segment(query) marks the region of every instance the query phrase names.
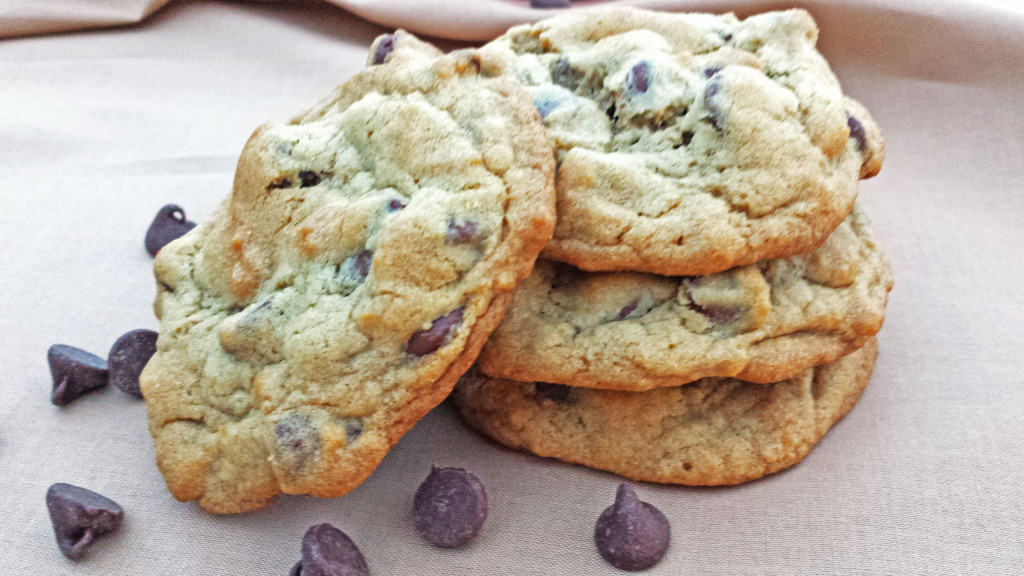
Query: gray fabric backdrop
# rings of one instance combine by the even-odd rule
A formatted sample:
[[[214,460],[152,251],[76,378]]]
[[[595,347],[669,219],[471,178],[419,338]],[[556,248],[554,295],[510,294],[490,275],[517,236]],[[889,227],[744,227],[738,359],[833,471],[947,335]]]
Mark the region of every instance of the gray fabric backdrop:
[[[592,574],[612,572],[592,549],[593,521],[614,496],[617,477],[504,450],[467,429],[447,405],[436,410],[405,437],[366,483],[346,497],[330,500],[283,496],[263,512],[214,518],[171,499],[155,466],[143,405],[110,388],[62,409],[50,405],[45,351],[51,343],[66,342],[104,355],[117,336],[129,329],[153,326],[151,260],[141,248],[144,231],[157,208],[170,201],[181,203],[193,220],[206,218],[229,189],[238,152],[253,128],[266,119],[285,117],[313,102],[358,68],[371,38],[383,31],[327,4],[277,5],[177,1],[135,28],[12,40],[0,43],[0,335],[3,375],[0,427],[0,574],[174,575],[285,574],[299,555],[299,538],[309,525],[327,520],[347,531],[364,551],[374,574]],[[862,186],[862,197],[893,260],[895,280],[876,373],[861,402],[801,465],[787,472],[737,488],[707,489],[643,485],[638,492],[666,512],[675,531],[668,556],[651,574],[805,575],[858,574],[1024,574],[1024,338],[1024,20],[1019,9],[943,2],[927,12],[850,1],[811,4],[822,28],[822,46],[849,93],[866,103],[887,135],[887,160],[881,176]],[[409,524],[411,495],[432,464],[468,466],[481,476],[491,497],[491,514],[479,540],[462,551],[435,550],[417,537]],[[118,500],[128,515],[122,532],[97,544],[84,561],[69,563],[57,551],[44,504],[45,488],[58,480],[83,485]]]

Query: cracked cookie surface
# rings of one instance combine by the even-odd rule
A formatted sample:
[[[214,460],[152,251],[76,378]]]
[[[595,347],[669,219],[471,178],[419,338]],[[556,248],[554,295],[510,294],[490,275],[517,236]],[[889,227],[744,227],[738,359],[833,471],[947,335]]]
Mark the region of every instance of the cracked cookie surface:
[[[339,87],[333,95],[288,123],[262,125],[242,151],[232,193],[212,219],[161,250],[154,261],[158,292],[154,308],[161,322],[158,350],[140,378],[159,467],[175,498],[195,501],[213,513],[236,513],[261,507],[279,493],[339,496],[363,482],[395,442],[446,395],[473,360],[554,229],[554,200],[552,147],[528,95],[511,81],[481,77],[470,59],[455,55],[427,60],[412,59],[368,68]]]
[[[612,391],[488,378],[473,369],[461,379],[453,394],[455,405],[469,424],[501,444],[542,456],[609,471],[635,480],[692,485],[732,485],[762,477],[798,463],[835,423],[854,406],[868,382],[877,356],[877,344],[872,338],[861,349],[830,364],[807,370],[789,380],[768,384],[754,384],[732,379],[705,379],[691,385],[641,392]]]
[[[542,255],[588,270],[635,270],[671,275],[707,274],[762,260],[805,252],[819,245],[850,211],[860,179],[877,174],[884,154],[879,130],[864,107],[842,95],[839,83],[815,47],[818,31],[813,19],[802,10],[765,13],[740,21],[731,15],[675,14],[614,7],[573,11],[530,25],[515,27],[477,52],[483,73],[513,78],[530,92],[556,147],[558,214],[555,236]]]
[[[861,347],[881,326],[892,280],[889,264],[871,234],[866,217],[858,206],[818,250],[806,254],[764,261],[708,276],[672,277],[630,272],[583,272],[563,264],[540,260],[532,275],[521,284],[501,324],[484,347],[477,364],[488,375],[522,381],[541,381],[606,389],[641,390],[680,385],[705,377],[730,377],[757,382],[776,382],[819,364],[830,362]]]

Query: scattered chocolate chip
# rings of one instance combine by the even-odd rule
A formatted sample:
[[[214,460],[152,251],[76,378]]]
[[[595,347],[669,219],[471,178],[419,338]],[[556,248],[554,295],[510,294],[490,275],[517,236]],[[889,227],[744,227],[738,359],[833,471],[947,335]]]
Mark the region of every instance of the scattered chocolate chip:
[[[327,523],[323,523],[310,527],[302,538],[302,558],[290,571],[289,576],[369,576],[369,570],[365,558],[352,540],[342,531]]]
[[[632,67],[627,76],[626,82],[627,88],[631,93],[638,94],[643,94],[648,90],[651,76],[650,63],[646,61],[641,61]]]
[[[300,171],[298,175],[300,182],[300,187],[310,187],[319,184],[321,180],[321,176],[315,172],[306,170],[307,171]]]
[[[564,8],[570,6],[570,0],[530,0],[530,6],[533,8]]]
[[[401,199],[397,198],[394,198],[389,201],[387,209],[388,212],[393,212],[401,210],[406,207],[406,203]]]
[[[416,492],[413,505],[414,527],[425,538],[438,547],[451,548],[464,545],[476,538],[487,516],[488,509],[486,492],[481,482],[473,473],[461,468],[440,468],[433,466],[429,475],[419,487]]]
[[[734,322],[739,317],[739,310],[733,307],[712,305],[702,306],[692,301],[688,306],[688,308],[708,318],[712,323],[720,325]]]
[[[466,220],[459,224],[453,219],[449,220],[445,238],[445,242],[451,244],[462,244],[474,241],[478,235],[478,226],[474,221]]]
[[[351,419],[346,421],[345,425],[346,443],[351,444],[361,436],[363,432],[363,420],[356,418],[358,419]]]
[[[291,470],[299,470],[312,458],[319,453],[321,441],[319,431],[308,415],[292,413],[277,422],[274,429],[276,441],[278,460]]]
[[[184,211],[179,205],[169,204],[161,208],[148,228],[144,241],[145,249],[153,257],[163,246],[180,237],[196,226],[194,222],[186,220]]]
[[[68,558],[77,559],[84,555],[96,536],[116,530],[120,527],[123,517],[123,509],[115,502],[95,492],[65,483],[56,483],[49,487],[46,496],[46,504],[60,550]]]
[[[551,70],[552,81],[556,84],[571,90],[575,90],[584,78],[584,73],[570,65],[569,60],[565,57],[560,57],[554,63]]]
[[[706,86],[704,94],[704,105],[709,114],[708,119],[715,129],[719,131],[723,130],[724,122],[723,111],[718,100],[718,96],[721,91],[721,87],[720,82],[713,78]]]
[[[289,188],[293,185],[290,179],[285,177],[281,177],[271,182],[268,186],[267,185],[268,190],[273,189],[280,189]]]
[[[374,49],[374,53],[372,61],[372,65],[379,65],[384,63],[387,57],[395,48],[395,36],[392,34],[388,34],[383,36],[378,40]]]
[[[456,330],[461,323],[463,315],[464,307],[460,307],[433,321],[429,329],[416,332],[409,339],[406,348],[407,353],[414,356],[422,356],[432,353],[442,346]]]
[[[539,382],[534,382],[534,391],[536,396],[561,404],[567,402],[570,396],[572,390],[570,386],[555,383]]]
[[[667,518],[655,507],[645,502],[641,502],[633,489],[623,482],[618,488],[614,505],[610,506],[600,515],[595,527],[595,539],[598,550],[604,559],[617,568],[630,571],[644,570],[657,564],[666,552],[670,538],[670,528]]]
[[[157,332],[145,329],[137,329],[126,333],[116,340],[108,355],[110,383],[125,392],[135,397],[142,398],[139,382],[139,377],[146,364],[156,351]]]
[[[617,317],[621,320],[626,318],[635,311],[638,305],[638,300],[634,300],[628,304],[620,310]]]
[[[53,384],[51,395],[51,402],[56,405],[63,406],[73,401],[85,393],[106,385],[108,381],[108,364],[106,360],[83,350],[62,344],[55,344],[48,349],[47,358]]]
[[[858,151],[862,154],[868,150],[867,137],[866,132],[862,124],[853,115],[847,114],[848,118],[847,122],[849,129],[849,137],[856,139]]]

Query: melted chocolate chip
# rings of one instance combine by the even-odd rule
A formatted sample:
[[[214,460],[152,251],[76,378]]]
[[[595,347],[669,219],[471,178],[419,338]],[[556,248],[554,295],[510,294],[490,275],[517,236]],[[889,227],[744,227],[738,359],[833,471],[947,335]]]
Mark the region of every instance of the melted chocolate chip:
[[[627,88],[632,94],[641,94],[646,93],[649,88],[651,74],[650,63],[646,61],[641,61],[632,67],[627,76],[626,82]]]
[[[184,211],[179,205],[169,204],[161,208],[148,228],[144,241],[145,248],[151,256],[155,256],[158,251],[167,244],[183,235],[195,227],[195,223],[187,220]]]
[[[713,67],[708,67],[703,70],[703,74],[706,79],[710,79],[723,69],[720,67],[711,66]]]
[[[733,322],[739,317],[740,311],[734,307],[712,305],[702,306],[692,301],[688,306],[688,308],[708,318],[708,320],[717,325],[729,324]]]
[[[268,184],[267,189],[281,189],[288,188],[292,186],[291,180],[285,177],[282,177],[275,180]]]
[[[60,550],[68,558],[76,559],[82,557],[96,536],[116,530],[120,527],[123,517],[123,509],[115,502],[95,492],[69,484],[57,483],[49,487],[46,496],[46,504]]]
[[[695,134],[691,131],[687,130],[682,133],[681,138],[681,146],[688,146],[691,142]]]
[[[569,399],[572,390],[570,386],[554,383],[534,382],[534,392],[537,397],[549,400],[556,403],[561,404],[566,403]]]
[[[395,37],[392,33],[381,37],[377,42],[374,52],[372,62],[373,65],[379,65],[384,63],[387,57],[395,48]]]
[[[595,540],[598,550],[604,559],[617,568],[630,571],[644,570],[657,564],[665,554],[670,541],[670,528],[667,518],[655,507],[645,502],[641,502],[633,489],[623,482],[618,488],[614,505],[610,506],[600,515],[595,528]]]
[[[397,198],[392,198],[394,199],[389,200],[387,210],[389,212],[395,212],[401,210],[406,207],[406,203],[401,199]]]
[[[339,278],[343,294],[348,295],[357,287],[364,282],[370,271],[373,260],[373,251],[369,250],[364,250],[348,258],[343,262],[339,268]]]
[[[369,568],[363,555],[353,541],[342,531],[327,523],[323,523],[310,527],[302,538],[302,559],[290,570],[290,576],[369,576]]]
[[[373,252],[369,250],[363,250],[354,257],[353,268],[356,272],[364,278],[368,275],[373,259]]]
[[[570,0],[530,0],[530,6],[533,8],[540,8],[544,9],[549,8],[564,8],[570,6]]]
[[[295,470],[301,469],[304,465],[319,453],[321,441],[319,431],[310,418],[305,415],[292,413],[278,421],[274,427],[278,458],[286,467]]]
[[[464,220],[461,224],[452,219],[449,220],[445,238],[445,242],[451,244],[462,244],[471,242],[477,239],[479,230],[477,225],[474,221],[468,220]]]
[[[628,304],[620,310],[617,316],[618,319],[621,320],[626,318],[635,311],[638,305],[638,300],[634,300]]]
[[[125,392],[138,398],[142,398],[139,382],[139,377],[143,369],[151,357],[155,354],[158,335],[154,330],[138,329],[129,332],[121,336],[113,345],[108,355],[110,383]]]
[[[719,95],[721,91],[721,86],[719,81],[712,79],[706,86],[704,94],[704,105],[709,114],[708,120],[716,130],[721,131],[724,125],[724,114],[719,101]]]
[[[552,81],[556,84],[572,90],[576,89],[584,78],[584,73],[570,65],[568,59],[564,57],[560,57],[553,65],[551,71]]]
[[[107,361],[86,351],[66,345],[57,344],[50,347],[47,353],[47,359],[52,379],[51,402],[56,405],[63,406],[73,401],[85,393],[106,385],[109,377]]]
[[[306,170],[308,171],[300,171],[298,175],[300,182],[300,187],[310,187],[319,184],[321,180],[321,176],[315,172]]]
[[[488,509],[486,492],[482,484],[474,474],[462,468],[439,468],[434,465],[429,475],[420,486],[415,494],[413,506],[414,528],[425,538],[436,546],[447,548],[462,546],[476,538],[487,516]]]
[[[847,122],[849,129],[849,137],[856,140],[858,151],[862,154],[868,151],[867,137],[866,132],[862,124],[852,115],[848,114],[848,118]]]
[[[410,337],[406,347],[406,353],[415,356],[422,356],[432,353],[445,344],[461,323],[463,315],[464,307],[460,307],[433,321],[429,329],[416,332]]]

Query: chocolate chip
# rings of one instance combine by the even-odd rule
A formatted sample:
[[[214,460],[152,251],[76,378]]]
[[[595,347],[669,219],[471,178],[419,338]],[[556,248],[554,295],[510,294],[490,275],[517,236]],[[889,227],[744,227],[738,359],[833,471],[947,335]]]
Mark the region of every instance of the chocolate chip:
[[[537,397],[549,400],[558,404],[566,403],[569,399],[572,390],[570,386],[555,383],[539,382],[534,382],[534,392]]]
[[[302,538],[302,558],[290,571],[289,576],[369,576],[369,570],[365,558],[352,540],[342,531],[327,523],[323,523],[310,527]]]
[[[139,384],[139,377],[144,367],[156,351],[157,332],[145,329],[137,329],[126,333],[116,340],[108,354],[110,383],[125,392],[139,398],[143,398]]]
[[[393,212],[401,210],[406,207],[406,203],[401,199],[397,198],[394,198],[389,201],[387,209],[388,212]]]
[[[722,67],[717,67],[711,66],[713,67],[708,67],[703,70],[703,74],[706,79],[710,79],[711,78],[721,71]]]
[[[598,550],[604,559],[617,568],[630,571],[644,570],[657,564],[666,552],[670,538],[670,528],[667,518],[655,507],[645,502],[641,502],[633,489],[624,483],[618,487],[615,504],[609,507],[600,515],[595,527],[595,540]]]
[[[356,418],[358,419],[351,419],[346,421],[345,425],[346,443],[351,444],[361,436],[363,432],[363,420]]]
[[[721,89],[720,82],[713,78],[706,86],[704,94],[704,105],[709,114],[708,119],[716,130],[721,131],[724,125],[724,113],[718,100]]]
[[[148,228],[144,242],[145,248],[151,256],[155,256],[158,251],[167,244],[183,235],[195,227],[196,223],[186,220],[184,211],[179,205],[169,204],[161,208]]]
[[[308,415],[292,413],[277,422],[274,429],[278,458],[286,467],[292,470],[298,470],[319,453],[321,441],[319,431]]]
[[[406,348],[407,353],[414,356],[422,356],[432,353],[442,346],[456,330],[461,323],[463,315],[464,307],[460,307],[433,321],[429,329],[416,332],[409,339]]]
[[[339,266],[339,278],[343,294],[348,295],[357,287],[364,282],[369,273],[373,259],[373,251],[369,250],[364,250],[348,258]]]
[[[542,119],[546,118],[552,111],[562,105],[568,99],[572,97],[572,93],[558,86],[550,86],[535,93],[533,99],[534,104],[538,111]]]
[[[62,344],[55,344],[48,349],[47,357],[53,385],[51,393],[51,402],[56,405],[63,406],[73,401],[85,393],[106,385],[108,381],[108,364],[106,360],[83,350]]]
[[[739,316],[740,311],[737,308],[725,306],[711,305],[703,306],[691,301],[688,308],[708,318],[712,323],[720,325],[734,322]]]
[[[466,220],[460,224],[453,219],[449,220],[445,238],[445,242],[451,244],[462,244],[471,242],[477,239],[478,235],[478,226],[474,221]]]
[[[694,136],[693,132],[688,130],[683,132],[681,136],[681,146],[688,146],[691,142]]]
[[[292,183],[291,180],[285,177],[281,177],[268,184],[267,189],[282,189],[291,187]]]
[[[115,502],[95,492],[65,483],[56,483],[49,487],[46,496],[46,504],[60,550],[68,558],[77,559],[84,555],[96,536],[116,530],[120,527],[123,517],[123,509]]]
[[[868,150],[867,137],[866,132],[862,124],[853,115],[847,114],[848,118],[847,122],[849,129],[849,137],[856,140],[858,150],[862,155]]]
[[[641,61],[632,67],[627,76],[626,82],[627,88],[631,93],[638,94],[642,94],[646,92],[649,87],[651,71],[649,62],[645,61]]]
[[[440,468],[433,466],[429,475],[419,487],[416,492],[413,505],[414,527],[425,538],[436,546],[447,548],[462,546],[476,538],[487,516],[487,496],[482,484],[474,474],[462,468]]]
[[[618,319],[621,320],[626,318],[635,311],[638,305],[638,300],[634,300],[628,304],[620,310],[617,316]]]
[[[300,171],[298,175],[300,182],[300,187],[310,187],[319,184],[321,180],[321,176],[315,172],[306,170],[307,171]]]
[[[561,57],[555,61],[552,67],[551,72],[552,81],[556,84],[562,86],[571,90],[575,90],[584,78],[584,73],[570,65],[569,60],[565,57]]]
[[[384,63],[387,57],[395,48],[395,36],[392,34],[387,34],[378,39],[375,47],[372,62],[373,65],[379,65]]]
[[[530,0],[530,6],[533,8],[564,8],[570,6],[570,0]]]

